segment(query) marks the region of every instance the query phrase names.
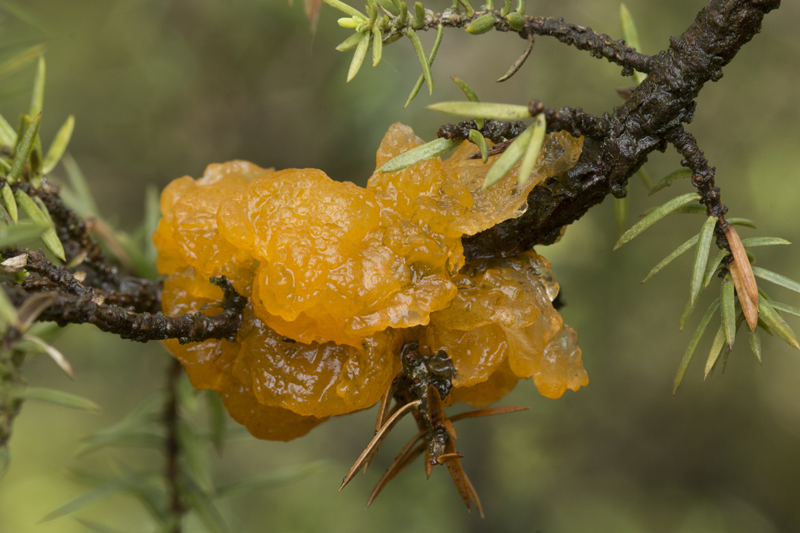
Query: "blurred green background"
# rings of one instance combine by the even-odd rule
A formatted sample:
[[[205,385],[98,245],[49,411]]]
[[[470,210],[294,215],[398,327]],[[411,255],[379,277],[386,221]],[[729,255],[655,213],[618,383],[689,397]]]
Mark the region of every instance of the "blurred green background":
[[[466,512],[446,472],[439,468],[428,482],[419,463],[391,483],[368,512],[363,511],[370,489],[403,441],[415,431],[406,420],[385,445],[376,465],[337,495],[339,482],[371,436],[375,409],[324,423],[305,437],[289,444],[237,439],[212,463],[215,478],[224,481],[325,459],[324,467],[289,485],[219,504],[232,531],[309,531],[774,532],[800,530],[800,355],[776,339],[764,338],[764,365],[759,367],[742,334],[724,370],[702,382],[702,363],[711,339],[705,339],[676,398],[671,395],[672,379],[699,316],[681,333],[676,324],[688,294],[690,253],[644,286],[639,284],[652,266],[700,228],[700,217],[675,216],[612,255],[617,233],[610,199],[569,228],[561,243],[537,251],[550,258],[568,304],[562,315],[578,332],[591,385],[555,401],[540,396],[531,382],[523,382],[501,403],[527,405],[531,410],[502,418],[467,421],[458,429],[465,467],[484,503],[486,519]],[[365,65],[352,83],[344,84],[350,56],[332,48],[350,34],[336,25],[337,14],[324,6],[316,36],[311,36],[300,5],[291,8],[282,0],[25,0],[25,21],[10,14],[8,1],[0,2],[0,54],[46,42],[48,74],[42,134],[46,144],[70,112],[77,124],[70,150],[89,179],[105,217],[128,230],[142,220],[145,185],[163,186],[180,175],[200,176],[206,164],[240,158],[268,167],[319,167],[335,178],[364,184],[374,165],[374,152],[389,124],[402,120],[428,140],[448,118],[423,109],[430,102],[464,98],[448,76],[462,77],[486,100],[522,104],[535,97],[555,107],[571,104],[599,114],[621,103],[614,89],[631,83],[619,76],[621,68],[541,37],[524,69],[504,85],[494,82],[525,48],[515,35],[470,36],[457,30],[447,31],[433,70],[437,90],[431,98],[425,89],[406,111],[402,106],[420,70],[408,41],[387,47],[378,69]],[[7,533],[88,531],[71,517],[39,524],[45,513],[87,490],[68,475],[72,467],[108,471],[116,465],[160,469],[159,453],[114,449],[76,460],[74,452],[82,436],[112,424],[146,396],[162,388],[168,357],[158,344],[142,345],[121,341],[88,327],[71,327],[55,343],[76,367],[73,383],[42,357],[24,368],[31,385],[59,388],[91,398],[104,408],[99,416],[28,403],[13,428],[11,470],[0,485],[0,531]],[[702,91],[691,130],[715,167],[731,215],[756,219],[759,230],[741,229],[742,236],[770,235],[799,241],[800,121],[800,42],[795,38],[800,4],[786,1],[781,9],[766,17],[763,30],[725,70],[725,78]],[[691,23],[703,0],[628,0],[645,52],[656,53]],[[560,17],[620,37],[618,2],[607,0],[528,1],[527,13]],[[117,494],[76,514],[127,532],[149,531],[149,520],[136,502]],[[12,121],[27,107],[34,65],[0,82],[0,111]],[[758,249],[759,265],[800,279],[800,248]],[[682,182],[650,199],[639,181],[631,181],[631,217],[690,188]],[[646,167],[655,180],[678,167],[678,155],[655,153]],[[769,286],[775,298],[797,306],[799,297]],[[203,531],[196,518],[187,519],[187,531]],[[442,10],[449,2],[435,0],[425,5]],[[428,49],[434,35],[421,37]]]

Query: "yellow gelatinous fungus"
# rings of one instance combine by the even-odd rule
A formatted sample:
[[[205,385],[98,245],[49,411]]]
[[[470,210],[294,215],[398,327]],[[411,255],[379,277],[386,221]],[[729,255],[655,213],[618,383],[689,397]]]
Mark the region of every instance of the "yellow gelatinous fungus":
[[[200,180],[184,177],[172,182],[162,193],[162,219],[154,235],[159,273],[167,275],[162,300],[164,312],[171,316],[192,312],[219,314],[223,292],[208,280],[225,275],[249,301],[236,341],[216,340],[185,344],[170,339],[165,345],[182,362],[194,387],[218,391],[232,416],[259,438],[285,441],[304,434],[326,418],[370,407],[380,400],[400,369],[399,354],[404,343],[417,342],[421,352],[446,352],[456,371],[446,405],[459,401],[482,407],[500,399],[522,378],[532,378],[542,394],[553,399],[588,382],[575,336],[551,304],[558,291],[547,260],[530,250],[513,257],[465,263],[461,239],[524,213],[528,192],[546,178],[567,171],[579,158],[583,142],[562,132],[548,135],[531,179],[519,189],[515,168],[495,186],[485,190],[480,186],[495,157],[486,164],[466,157],[478,150],[466,141],[448,160],[429,159],[398,172],[373,174],[365,188],[334,180],[315,169],[266,170],[241,160],[210,166]],[[422,143],[406,125],[394,124],[378,147],[376,167]]]

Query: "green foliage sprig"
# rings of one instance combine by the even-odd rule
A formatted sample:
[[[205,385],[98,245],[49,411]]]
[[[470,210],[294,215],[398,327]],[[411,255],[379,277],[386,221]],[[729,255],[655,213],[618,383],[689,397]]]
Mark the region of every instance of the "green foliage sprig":
[[[467,0],[459,0],[450,8],[439,14],[425,8],[421,2],[415,2],[412,13],[405,2],[397,0],[368,0],[365,6],[365,13],[339,0],[323,0],[326,4],[348,16],[338,19],[340,27],[356,30],[353,34],[335,48],[340,51],[356,49],[347,74],[347,82],[353,79],[360,69],[367,51],[373,49],[373,68],[380,63],[383,47],[404,37],[408,38],[418,59],[422,73],[420,80],[424,80],[431,94],[434,90],[431,68],[441,41],[443,27],[462,25],[467,33],[478,35],[491,31],[499,24],[506,24],[517,32],[524,26],[524,2],[518,2],[517,10],[510,14],[510,1],[505,2],[504,8],[495,11],[493,2],[487,2],[483,11],[476,12]],[[416,31],[436,27],[437,37],[431,51],[427,56]],[[498,82],[507,79],[517,72],[530,53],[533,41],[529,39],[529,47],[523,55]],[[417,82],[407,101],[406,106],[414,99],[421,87],[421,82]],[[459,12],[463,7],[464,13]]]
[[[487,174],[482,185],[484,189],[492,186],[505,176],[521,160],[518,185],[523,186],[528,180],[539,158],[547,127],[546,119],[543,113],[538,113],[535,118],[533,126],[516,137],[496,160]],[[444,102],[427,106],[431,109],[458,116],[474,117],[477,127],[482,128],[485,119],[502,120],[514,120],[531,117],[531,110],[529,106],[522,106],[481,102],[474,90],[465,82],[458,78],[452,78],[468,98],[469,102]],[[408,151],[387,162],[377,170],[382,173],[398,171],[425,160],[443,155],[455,149],[460,143],[449,139],[440,138]],[[488,147],[485,139],[480,131],[472,129],[469,134],[469,140],[479,148],[484,163],[488,162]]]
[[[681,330],[697,305],[697,299],[717,273],[721,278],[720,295],[709,307],[696,329],[681,361],[673,385],[673,394],[678,390],[702,337],[716,314],[720,312],[720,323],[704,367],[704,379],[711,374],[721,358],[724,362],[734,345],[736,334],[746,317],[742,304],[748,291],[744,283],[736,281],[737,264],[729,249],[720,249],[709,262],[709,251],[720,220],[714,216],[709,216],[703,224],[699,233],[685,242],[654,267],[643,281],[647,281],[690,249],[695,247],[695,259],[693,265],[690,286],[690,298],[681,316],[679,325]],[[800,317],[800,310],[789,305],[772,301],[762,290],[758,288],[757,322],[748,328],[748,342],[759,363],[762,361],[761,344],[758,327],[772,335],[773,331],[786,343],[800,351],[800,344],[794,332],[781,315],[780,311]],[[615,250],[640,234],[658,221],[671,214],[680,212],[701,198],[696,192],[676,197],[648,213],[643,219],[622,235],[615,246]],[[800,283],[781,275],[753,265],[751,269],[754,276],[769,281],[800,294]],[[755,257],[748,250],[762,246],[791,244],[784,239],[773,237],[754,237],[739,241],[742,248],[747,249],[748,265],[755,262]],[[723,222],[731,228],[735,225],[755,227],[754,223],[748,219],[732,218]],[[668,184],[677,179],[678,171],[661,181]],[[729,247],[737,247],[736,239],[728,238]],[[725,234],[730,235],[736,230],[729,229]]]
[[[217,483],[211,473],[210,460],[213,453],[221,455],[226,444],[247,435],[243,427],[227,428],[227,417],[217,392],[195,390],[181,371],[166,391],[149,396],[115,424],[85,437],[77,451],[78,457],[101,452],[110,448],[123,448],[133,450],[154,450],[169,453],[170,428],[165,425],[165,414],[171,407],[171,397],[175,402],[176,416],[175,437],[177,468],[174,479],[163,480],[163,473],[156,469],[134,470],[118,462],[114,472],[107,474],[75,468],[71,473],[75,480],[90,487],[89,491],[63,504],[43,517],[41,521],[50,521],[72,515],[105,498],[121,493],[137,500],[146,512],[155,532],[175,530],[188,514],[195,514],[207,531],[217,533],[230,531],[217,508],[216,502],[279,487],[307,476],[319,470],[325,464],[321,462],[284,468],[276,471],[228,483]],[[171,483],[179,498],[180,510],[177,514],[170,508],[168,494]],[[92,409],[96,407],[76,398],[79,407]]]

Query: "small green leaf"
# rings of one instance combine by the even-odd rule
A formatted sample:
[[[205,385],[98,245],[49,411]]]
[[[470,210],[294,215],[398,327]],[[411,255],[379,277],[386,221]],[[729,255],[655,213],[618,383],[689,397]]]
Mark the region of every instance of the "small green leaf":
[[[319,470],[326,463],[321,461],[306,465],[286,468],[279,470],[260,476],[235,482],[218,488],[214,499],[219,500],[219,499],[236,497],[255,492],[284,485],[297,480]]]
[[[703,279],[703,288],[707,288],[711,280],[719,267],[721,263],[730,253],[726,250],[719,250],[708,264]]]
[[[696,244],[699,239],[699,235],[695,235],[680,246],[673,252],[653,268],[642,282],[643,283],[647,281],[661,270],[683,254]]]
[[[546,119],[544,113],[540,113],[535,118],[532,128],[533,132],[528,143],[523,161],[522,162],[518,176],[518,183],[521,188],[530,178],[533,170],[538,160],[544,140],[546,129]]]
[[[705,365],[704,379],[706,379],[716,364],[725,347],[725,334],[722,326],[720,326],[715,337]]]
[[[627,45],[635,49],[639,52],[641,51],[637,28],[631,15],[624,3],[620,4],[620,14],[623,37]],[[642,83],[646,79],[646,75],[635,70],[634,75],[637,85]]]
[[[99,412],[100,408],[97,404],[85,398],[53,389],[28,387],[19,394],[19,397],[25,400],[42,402],[67,408],[92,412]]]
[[[696,214],[707,215],[707,210],[705,206],[692,204],[683,206],[675,211],[676,214]]]
[[[366,23],[368,28],[372,28],[375,24],[377,20],[378,12],[378,6],[371,0],[367,0],[367,13],[369,17]]]
[[[349,37],[335,48],[338,51],[348,51],[355,48],[362,40],[363,34],[359,32],[355,32]]]
[[[17,143],[11,148],[10,155],[12,159],[16,156],[23,137],[26,131],[30,126],[33,120],[25,114],[21,113],[16,132],[17,134]]]
[[[486,33],[494,28],[495,20],[494,14],[487,13],[472,20],[466,28],[466,32],[474,35],[478,35]]]
[[[440,156],[453,150],[460,144],[460,141],[443,138],[439,138],[435,140],[407,151],[388,161],[376,171],[382,173],[395,172],[404,169],[421,161]]]
[[[628,196],[621,198],[614,198],[614,207],[616,224],[617,224],[620,235],[624,233],[627,225],[628,211]]]
[[[395,26],[400,27],[405,26],[408,21],[408,11],[407,6],[405,2],[401,0],[399,3],[400,5],[400,10],[401,10],[400,14],[396,19]]]
[[[26,130],[17,149],[15,158],[11,168],[8,174],[7,181],[12,184],[20,177],[33,148],[34,144],[34,140],[38,132],[41,119],[41,115],[37,115],[33,120],[31,124]]]
[[[453,115],[469,117],[475,117],[507,121],[524,119],[530,117],[530,112],[527,106],[477,102],[442,102],[428,106],[429,109]]]
[[[425,23],[425,10],[423,5],[419,2],[415,2],[414,9],[415,7],[415,15],[413,25],[413,29],[417,30],[423,27]]]
[[[375,26],[372,30],[373,36],[373,67],[375,67],[380,63],[382,56],[383,36],[379,27]]]
[[[2,145],[10,147],[15,145],[17,141],[17,133],[6,120],[1,114],[0,116],[0,142],[2,142]]]
[[[500,17],[504,17],[510,12],[511,6],[511,0],[504,0],[504,5],[502,9],[501,7],[500,13]]]
[[[650,195],[654,194],[659,191],[667,187],[677,180],[682,179],[691,178],[693,174],[692,170],[688,169],[681,169],[673,172],[658,182],[655,186],[650,189]]]
[[[485,139],[479,130],[471,129],[469,133],[469,140],[479,148],[481,155],[483,163],[486,163],[488,160],[488,146]]]
[[[761,349],[761,342],[759,333],[758,328],[751,330],[747,328],[749,338],[749,342],[751,349],[761,365],[762,362]]]
[[[14,226],[0,228],[0,248],[8,248],[15,247],[38,238],[43,232],[49,228],[49,224],[45,225],[36,223],[21,223]]]
[[[437,27],[437,34],[431,51],[427,60],[429,67],[432,66],[442,40],[443,34],[443,25],[440,23]],[[424,80],[424,74],[420,74],[417,81],[410,94],[403,108],[407,107],[420,91]]]
[[[703,286],[703,280],[708,260],[709,250],[714,233],[714,229],[718,221],[717,217],[711,216],[707,218],[700,232],[690,286],[690,303],[693,306],[696,299],[702,290]]]
[[[218,454],[221,455],[223,451],[225,439],[226,421],[226,411],[223,403],[219,395],[214,391],[209,390],[205,392],[209,422],[210,433],[212,442]]]
[[[621,2],[620,7],[620,14],[623,37],[627,45],[639,51],[640,51],[640,46],[638,32],[633,18],[625,4]]]
[[[369,18],[354,8],[338,0],[323,0],[323,2],[334,8],[341,12],[353,17],[360,17],[365,20]]]
[[[706,312],[697,328],[683,357],[674,381],[673,394],[674,395],[681,383],[684,377],[689,364],[701,339],[714,315],[720,306],[720,302],[718,298],[711,305]]]
[[[74,116],[70,115],[66,121],[59,130],[44,159],[42,170],[43,174],[47,175],[55,168],[63,155],[70,141],[74,128]]]
[[[10,187],[6,182],[2,188],[2,195],[5,207],[14,223],[18,223],[18,209],[16,201],[13,192]]]
[[[20,190],[16,190],[15,197],[18,205],[35,224],[48,227],[41,235],[41,239],[50,252],[63,261],[65,261],[65,256],[63,246],[60,241],[49,215],[46,211],[42,211],[36,203],[25,193]]]
[[[788,344],[800,351],[800,345],[795,334],[790,327],[770,303],[761,296],[759,299],[759,318],[764,321],[769,328]]]
[[[526,20],[523,15],[518,12],[511,12],[505,16],[505,20],[513,30],[518,32],[522,30],[525,26]]]
[[[525,9],[525,0],[517,0],[517,5],[516,12],[517,12],[524,15]]]
[[[498,83],[506,81],[516,74],[522,67],[532,52],[534,42],[532,33],[527,36],[528,44],[523,54],[518,57],[505,73],[505,74],[496,80]]]
[[[198,517],[209,532],[213,533],[227,533],[228,529],[222,517],[206,493],[188,478],[181,481],[181,494],[189,507],[197,513]]]
[[[69,362],[60,351],[43,341],[43,340],[29,334],[23,336],[23,339],[36,346],[47,354],[70,378],[74,379],[74,373],[70,363]]]
[[[517,163],[524,155],[529,144],[533,132],[533,128],[528,128],[515,139],[508,147],[497,159],[487,173],[481,188],[485,189],[492,186],[505,176]]]
[[[755,276],[781,286],[790,290],[800,293],[800,283],[797,282],[779,274],[756,266],[752,266],[752,269]]]
[[[465,82],[459,78],[455,77],[450,77],[461,89],[469,101],[476,102],[480,101],[477,95],[471,87]],[[476,124],[479,130],[483,128],[484,124],[484,119],[480,118],[476,118]]]
[[[753,238],[742,239],[742,244],[746,247],[750,248],[754,247],[774,245],[789,245],[792,243],[782,238],[768,237],[755,237]]]
[[[47,208],[42,199],[38,196],[32,196],[30,197],[42,213],[47,219],[52,225],[53,223],[52,218]]]
[[[614,250],[633,239],[662,218],[682,207],[692,202],[698,201],[701,197],[696,193],[688,193],[673,199],[653,210],[624,234],[620,238],[614,246]]]
[[[348,71],[347,82],[351,81],[359,71],[365,57],[369,44],[369,34],[363,33],[357,46],[355,51]]]
[[[732,349],[734,343],[736,330],[735,294],[735,288],[730,276],[726,276],[721,285],[721,293],[720,297],[722,313],[721,312],[723,326],[727,343],[728,349]]]
[[[429,89],[429,93],[432,94],[433,90],[433,81],[429,63],[426,57],[421,43],[416,33],[413,29],[409,28],[407,31],[407,36],[412,44],[423,72],[423,75]]]
[[[36,78],[35,78],[29,114],[29,116],[34,117],[42,111],[43,105],[46,69],[44,57],[40,56],[38,61]]]
[[[770,301],[770,305],[776,310],[788,313],[798,317],[800,317],[800,308],[795,307],[785,304],[773,301]]]
[[[756,224],[751,220],[737,217],[726,219],[728,223],[734,225],[738,225],[747,226],[752,228],[756,228]]]
[[[360,25],[364,23],[363,19],[360,18],[344,17],[338,19],[337,22],[340,27],[348,29],[356,29]]]

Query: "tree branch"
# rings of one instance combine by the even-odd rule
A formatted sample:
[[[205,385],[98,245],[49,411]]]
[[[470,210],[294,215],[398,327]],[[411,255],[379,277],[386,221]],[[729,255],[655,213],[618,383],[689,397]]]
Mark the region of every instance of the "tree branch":
[[[177,338],[182,343],[203,341],[211,338],[234,340],[241,324],[242,312],[247,303],[247,299],[238,294],[228,280],[223,277],[211,279],[224,291],[223,311],[216,315],[210,316],[199,313],[168,317],[160,313],[137,313],[115,305],[107,304],[97,292],[88,288],[77,289],[74,293],[62,288],[58,293],[58,300],[39,315],[38,320],[55,322],[59,325],[91,323],[103,331],[117,334],[122,338],[142,342]],[[20,307],[30,295],[22,286],[11,283],[3,286],[9,299],[16,307]]]
[[[609,35],[597,33],[590,28],[565,22],[562,18],[525,17],[525,25],[521,31],[514,30],[497,11],[479,11],[470,17],[451,8],[440,14],[429,12],[424,25],[417,30],[427,30],[436,29],[440,24],[445,27],[465,28],[474,20],[486,14],[492,14],[495,18],[494,30],[504,32],[517,32],[525,40],[531,35],[550,36],[566,44],[588,52],[594,57],[603,58],[624,67],[623,75],[632,76],[634,70],[648,74],[652,68],[653,57],[638,52],[633,48],[625,45],[624,40],[613,40]],[[390,42],[398,38],[407,31],[411,24],[410,20],[407,24],[395,26],[384,38],[384,42]]]
[[[670,137],[682,146],[681,124],[691,122],[697,95],[707,81],[718,81],[722,76],[722,69],[759,30],[765,14],[780,6],[780,0],[710,0],[687,31],[680,36],[671,38],[670,48],[653,57],[648,78],[633,91],[629,99],[609,116],[609,134],[603,138],[587,137],[579,162],[565,175],[557,176],[534,188],[528,198],[528,209],[523,216],[503,223],[479,234],[463,239],[467,259],[513,254],[539,244],[552,244],[558,237],[562,227],[576,221],[590,208],[600,203],[610,193],[617,197],[625,197],[627,181],[646,161],[648,154],[657,149],[664,150]]]
[[[129,307],[138,312],[149,312],[154,313],[160,311],[160,300],[161,286],[160,282],[122,275],[116,266],[112,265],[105,256],[96,240],[92,237],[89,225],[80,217],[65,205],[59,194],[59,190],[44,179],[38,188],[33,187],[30,183],[19,181],[10,185],[12,190],[21,190],[31,197],[37,197],[41,199],[53,220],[58,236],[64,247],[67,263],[78,257],[85,256],[78,266],[87,268],[87,278],[83,284],[95,287],[103,291],[107,302],[124,307]],[[0,177],[0,189],[6,184],[6,180]]]

